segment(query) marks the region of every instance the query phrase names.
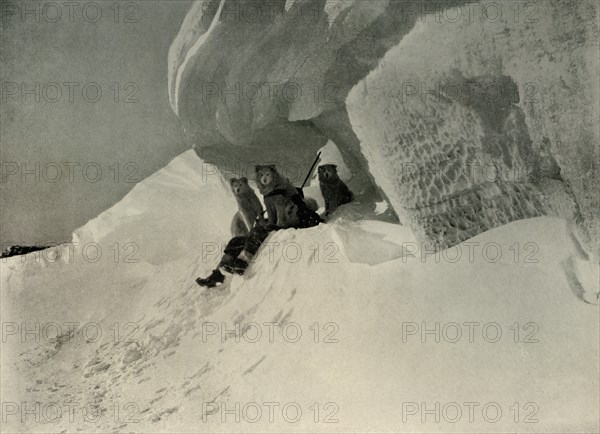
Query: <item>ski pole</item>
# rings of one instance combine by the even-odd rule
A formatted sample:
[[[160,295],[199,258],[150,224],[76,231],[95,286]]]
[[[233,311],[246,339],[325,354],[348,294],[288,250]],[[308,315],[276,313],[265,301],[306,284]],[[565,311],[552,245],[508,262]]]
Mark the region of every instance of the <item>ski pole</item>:
[[[300,188],[303,189],[310,177],[315,167],[319,160],[321,153],[322,152],[319,152],[308,173],[305,179]]]

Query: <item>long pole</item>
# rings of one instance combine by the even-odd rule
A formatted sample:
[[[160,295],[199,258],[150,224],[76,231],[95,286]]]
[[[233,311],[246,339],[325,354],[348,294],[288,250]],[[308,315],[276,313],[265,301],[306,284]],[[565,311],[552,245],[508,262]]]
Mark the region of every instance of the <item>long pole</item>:
[[[313,171],[319,160],[321,153],[322,152],[319,152],[308,173],[303,183],[302,184],[301,188],[302,190],[308,181]]]

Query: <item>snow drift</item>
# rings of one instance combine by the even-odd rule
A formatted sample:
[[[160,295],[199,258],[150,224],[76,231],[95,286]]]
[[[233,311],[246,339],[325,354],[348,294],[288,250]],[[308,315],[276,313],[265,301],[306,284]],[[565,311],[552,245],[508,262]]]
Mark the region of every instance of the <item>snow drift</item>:
[[[21,432],[301,432],[433,432],[589,432],[598,430],[598,306],[582,302],[592,295],[574,290],[598,279],[597,271],[589,269],[564,220],[546,217],[518,221],[487,232],[443,252],[427,253],[406,227],[378,221],[357,220],[340,215],[336,222],[305,230],[286,230],[273,234],[245,276],[237,276],[221,290],[203,291],[193,280],[208,273],[216,263],[236,204],[221,177],[209,174],[191,150],[136,186],[122,201],[74,233],[74,245],[5,260],[1,265],[3,335],[2,352],[2,430]]]

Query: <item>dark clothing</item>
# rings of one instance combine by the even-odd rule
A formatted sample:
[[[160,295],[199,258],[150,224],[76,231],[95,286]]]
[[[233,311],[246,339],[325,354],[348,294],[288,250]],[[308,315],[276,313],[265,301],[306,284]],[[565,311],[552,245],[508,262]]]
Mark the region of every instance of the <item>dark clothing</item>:
[[[298,194],[292,195],[287,194],[285,190],[281,189],[277,189],[263,196],[265,199],[279,195],[286,197],[290,200],[297,206],[299,223],[291,227],[298,229],[316,226],[323,221],[317,213],[308,208],[303,198],[304,196],[301,189],[297,188]]]
[[[309,209],[305,202],[300,198],[301,206],[293,199],[298,206],[298,210],[299,224],[295,227],[298,229],[305,228],[309,228],[315,226],[325,221],[315,212]]]
[[[226,277],[221,273],[219,269],[215,269],[207,278],[196,278],[196,282],[198,285],[210,288],[213,288],[223,283]]]
[[[238,236],[231,239],[226,246],[224,250],[224,254],[236,258],[244,250],[253,255],[256,254],[262,242],[266,239],[270,232],[279,229],[275,226],[271,225],[263,226],[257,225],[250,230],[247,236]]]
[[[234,237],[229,241],[224,250],[224,254],[217,268],[210,277],[217,277],[212,279],[198,279],[197,281],[200,285],[207,286],[211,284],[221,283],[221,278],[222,274],[218,271],[219,266],[227,270],[235,270],[239,275],[243,273],[248,264],[243,260],[237,258],[244,250],[251,255],[255,255],[258,251],[261,245],[271,232],[281,229],[283,229],[273,224],[266,224],[264,225],[256,224],[247,235]],[[323,221],[315,211],[309,210],[300,193],[292,196],[286,195],[297,206],[299,223],[293,226],[298,229],[312,227],[317,225]],[[277,195],[285,195],[285,190],[275,190],[268,195],[264,198]],[[242,267],[238,262],[242,263],[246,266]]]
[[[245,242],[246,242],[247,236],[236,236],[229,241],[226,246],[224,250],[224,254],[232,257],[236,257],[243,251]]]

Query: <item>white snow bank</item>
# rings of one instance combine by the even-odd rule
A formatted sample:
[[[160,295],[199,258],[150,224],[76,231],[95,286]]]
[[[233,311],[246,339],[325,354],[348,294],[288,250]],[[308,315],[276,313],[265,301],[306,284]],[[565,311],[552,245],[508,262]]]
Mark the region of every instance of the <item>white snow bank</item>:
[[[368,221],[334,223],[304,230],[279,231],[270,237],[245,276],[235,276],[224,289],[204,292],[194,282],[195,277],[208,274],[217,262],[236,205],[225,184],[214,175],[206,176],[196,155],[189,151],[137,186],[124,200],[76,232],[79,242],[113,243],[127,239],[138,243],[137,263],[114,262],[112,255],[93,264],[83,261],[48,263],[9,261],[2,264],[2,313],[4,322],[92,321],[104,332],[101,339],[84,339],[81,327],[72,340],[58,344],[43,337],[37,343],[7,334],[2,347],[2,402],[57,402],[75,401],[107,412],[95,422],[86,422],[77,412],[72,423],[65,414],[57,423],[36,425],[32,417],[8,416],[2,430],[25,432],[95,431],[154,432],[545,432],[598,431],[598,307],[583,303],[571,290],[563,267],[566,260],[582,261],[565,224],[560,219],[540,218],[516,222],[486,233],[439,254],[427,254],[404,227]],[[115,421],[115,405],[122,411]]]

